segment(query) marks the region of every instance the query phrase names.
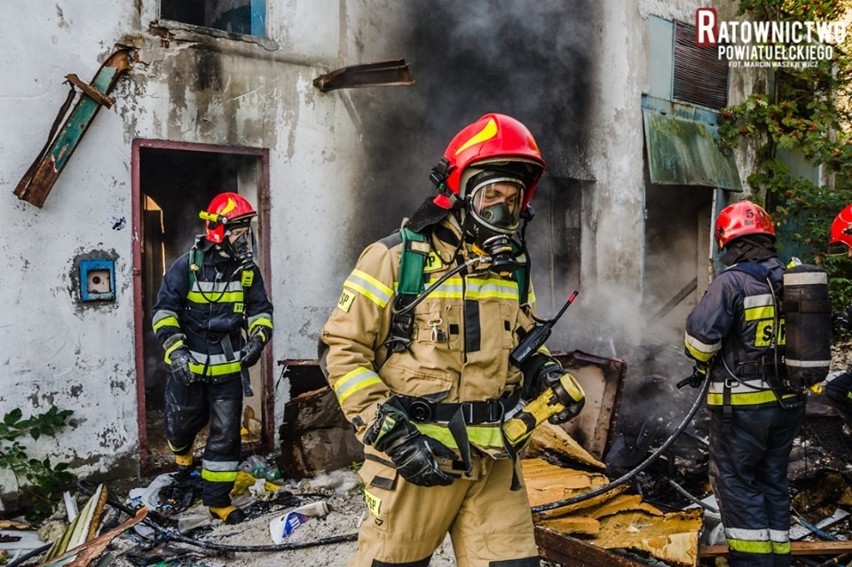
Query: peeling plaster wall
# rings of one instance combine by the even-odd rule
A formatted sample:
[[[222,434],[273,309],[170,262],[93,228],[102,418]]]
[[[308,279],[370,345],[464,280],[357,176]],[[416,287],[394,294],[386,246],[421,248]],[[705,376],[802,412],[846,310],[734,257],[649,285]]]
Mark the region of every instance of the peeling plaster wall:
[[[127,24],[138,19],[133,3],[69,2],[35,2],[5,4],[0,22],[0,71],[7,79],[0,88],[0,209],[6,234],[0,246],[5,265],[0,274],[0,329],[2,390],[0,414],[19,406],[26,416],[45,411],[52,405],[74,410],[73,427],[62,430],[58,440],[43,438],[29,456],[69,462],[84,474],[118,465],[138,452],[136,416],[136,386],[133,359],[129,153],[123,144],[124,126],[117,110],[102,110],[56,184],[42,210],[15,198],[13,189],[45,141],[55,115],[69,88],[61,84],[65,74],[75,73],[84,81],[90,80]],[[91,251],[116,260],[117,302],[85,306],[78,302],[77,261]],[[1,492],[14,490],[15,482],[0,471]]]
[[[343,93],[322,94],[311,85],[314,78],[344,64],[360,63],[365,44],[356,30],[367,22],[374,30],[388,24],[395,12],[386,5],[378,18],[375,7],[338,0],[268,0],[268,41],[253,43],[201,36],[179,29],[169,30],[176,38],[166,40],[148,31],[159,15],[157,2],[61,0],[9,4],[0,23],[0,72],[10,79],[0,89],[0,205],[8,237],[0,240],[7,267],[0,274],[0,340],[4,346],[0,362],[4,369],[0,415],[18,406],[28,415],[47,410],[51,404],[74,411],[74,427],[61,431],[60,441],[44,440],[30,454],[70,463],[81,476],[112,469],[138,466],[139,448],[134,340],[134,302],[132,280],[131,143],[136,138],[269,148],[270,155],[271,281],[266,283],[275,304],[277,329],[272,347],[274,358],[315,358],[317,335],[338,294],[342,270],[349,270],[350,259],[342,259],[339,228],[351,223],[351,188],[362,173],[355,117]],[[66,73],[75,73],[87,82],[118,40],[137,49],[140,60],[113,92],[115,107],[101,110],[41,209],[15,198],[13,189],[45,140],[51,123],[67,91],[60,83]],[[75,268],[80,258],[94,252],[116,259],[117,301],[92,306],[79,304]],[[289,396],[285,383],[274,400],[276,424]],[[0,473],[0,493],[14,490],[14,482]]]

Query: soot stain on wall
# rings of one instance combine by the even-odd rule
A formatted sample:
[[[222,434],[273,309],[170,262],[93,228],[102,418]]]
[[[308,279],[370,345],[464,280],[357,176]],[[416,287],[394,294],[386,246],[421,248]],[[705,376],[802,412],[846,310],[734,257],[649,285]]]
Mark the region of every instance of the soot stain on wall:
[[[531,3],[518,1],[506,2],[440,0],[412,3],[407,14],[409,25],[399,26],[398,55],[410,63],[416,84],[408,88],[359,89],[350,93],[363,121],[363,138],[367,153],[362,185],[353,188],[355,201],[360,204],[350,244],[353,261],[362,247],[398,227],[402,216],[410,216],[426,196],[436,194],[429,180],[430,169],[440,158],[447,143],[463,127],[488,112],[504,112],[526,123],[536,138],[550,169],[539,190],[547,190],[552,178],[586,178],[586,159],[593,100],[594,27],[598,10],[593,0],[581,0],[569,6],[554,0]]]

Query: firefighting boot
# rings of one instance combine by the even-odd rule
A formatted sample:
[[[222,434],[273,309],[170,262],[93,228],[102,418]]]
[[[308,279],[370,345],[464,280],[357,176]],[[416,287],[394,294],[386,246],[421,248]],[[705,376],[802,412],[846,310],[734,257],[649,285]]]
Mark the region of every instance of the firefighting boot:
[[[242,522],[245,518],[242,510],[232,505],[222,507],[209,507],[211,515],[215,518],[221,519],[225,524],[232,525]]]
[[[177,470],[175,477],[178,479],[188,479],[191,475],[193,468],[193,454],[191,450],[186,453],[174,455],[175,463]]]

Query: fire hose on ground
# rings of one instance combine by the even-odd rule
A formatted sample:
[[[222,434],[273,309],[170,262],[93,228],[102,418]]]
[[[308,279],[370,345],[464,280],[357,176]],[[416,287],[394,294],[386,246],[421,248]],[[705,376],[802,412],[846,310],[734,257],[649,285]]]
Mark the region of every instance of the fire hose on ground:
[[[665,442],[641,463],[633,469],[619,478],[603,486],[588,492],[562,500],[532,507],[531,509],[534,514],[568,506],[585,501],[603,494],[629,481],[643,471],[657,459],[677,438],[691,421],[703,402],[710,383],[710,379],[705,379],[690,409],[682,421]]]

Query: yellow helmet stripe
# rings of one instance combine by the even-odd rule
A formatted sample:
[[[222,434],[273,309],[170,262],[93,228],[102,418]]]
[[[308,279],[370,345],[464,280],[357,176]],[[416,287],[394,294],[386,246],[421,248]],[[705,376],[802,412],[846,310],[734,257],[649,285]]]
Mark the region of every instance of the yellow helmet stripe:
[[[219,211],[219,215],[224,215],[228,213],[236,208],[236,204],[234,200],[234,199],[229,197],[227,200],[227,204]]]
[[[458,155],[465,150],[472,146],[483,142],[493,138],[497,135],[498,130],[496,121],[492,118],[491,118],[484,127],[456,150],[455,155]]]

